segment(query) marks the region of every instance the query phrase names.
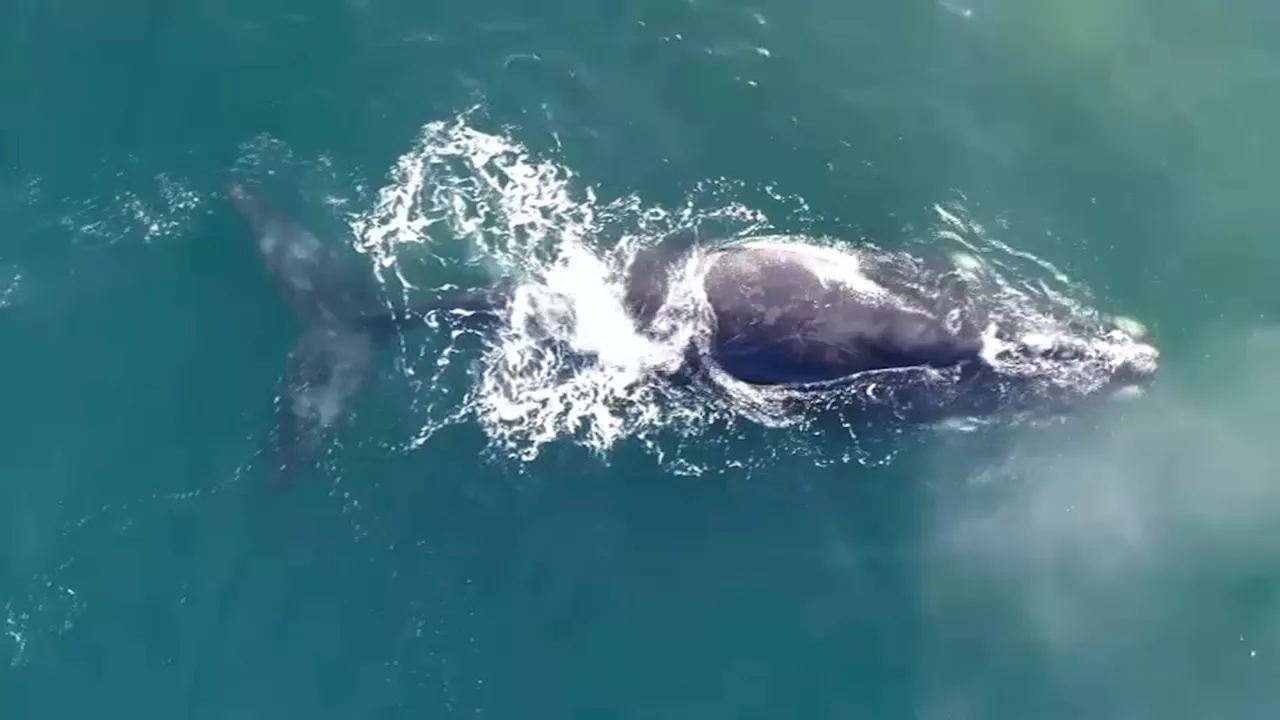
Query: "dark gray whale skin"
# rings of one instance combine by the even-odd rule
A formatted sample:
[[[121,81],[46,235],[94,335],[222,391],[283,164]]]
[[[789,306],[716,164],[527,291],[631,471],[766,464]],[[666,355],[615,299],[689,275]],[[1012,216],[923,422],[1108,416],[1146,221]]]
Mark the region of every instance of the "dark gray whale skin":
[[[800,385],[829,382],[868,371],[915,366],[944,367],[978,359],[983,344],[976,330],[954,334],[935,316],[867,298],[836,282],[825,283],[800,261],[784,252],[749,248],[721,248],[703,283],[716,323],[710,346],[711,357],[725,372],[746,383],[765,385]]]

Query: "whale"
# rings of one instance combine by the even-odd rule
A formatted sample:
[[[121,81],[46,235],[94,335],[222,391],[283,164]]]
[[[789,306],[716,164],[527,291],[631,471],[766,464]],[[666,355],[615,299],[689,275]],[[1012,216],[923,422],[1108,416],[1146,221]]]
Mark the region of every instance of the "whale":
[[[784,413],[834,407],[870,422],[930,423],[960,418],[1069,413],[1108,399],[1141,396],[1157,377],[1160,354],[1127,317],[1098,314],[1094,322],[1056,321],[1049,327],[1029,327],[1002,316],[993,288],[973,279],[973,267],[932,268],[906,252],[879,250],[791,237],[689,242],[661,241],[636,253],[625,268],[623,303],[638,332],[655,337],[668,333],[672,322],[701,325],[684,350],[680,367],[655,369],[657,379],[695,384],[712,392],[745,389],[776,401]],[[457,295],[471,313],[487,314],[495,322],[510,321],[515,283],[483,295]],[[450,306],[450,298],[444,294],[406,312],[428,314]],[[695,302],[677,301],[677,286],[694,291]],[[394,322],[408,321],[402,312]]]
[[[225,188],[230,201],[249,226],[260,259],[298,326],[298,335],[288,353],[275,398],[274,420],[265,449],[274,477],[280,481],[293,478],[315,460],[327,436],[346,418],[352,398],[368,380],[377,347],[438,309],[456,312],[477,309],[483,321],[501,303],[490,297],[492,290],[462,291],[406,309],[391,308],[381,297],[371,275],[355,271],[333,242],[325,242],[247,183],[232,182]]]
[[[713,391],[736,385],[777,397],[786,411],[802,411],[815,404],[858,414],[868,421],[932,422],[952,418],[1041,411],[1068,412],[1099,399],[1139,394],[1157,377],[1159,351],[1121,318],[1087,328],[1063,322],[1056,333],[1032,332],[996,317],[982,284],[966,280],[966,273],[930,272],[904,253],[792,240],[750,238],[719,242],[659,242],[638,251],[625,266],[623,304],[637,331],[658,338],[675,322],[700,325],[701,332],[691,334],[678,368],[655,369],[655,380],[697,385]],[[395,307],[382,300],[370,273],[354,273],[338,252],[247,185],[232,182],[227,194],[250,226],[261,259],[298,324],[298,336],[288,354],[276,399],[275,421],[270,437],[271,462],[279,477],[291,474],[318,453],[327,434],[346,417],[351,400],[368,377],[376,350],[390,338],[441,317],[448,322],[491,328],[512,321],[513,303],[522,285],[509,277],[480,288],[446,287],[431,297]],[[677,302],[675,288],[693,285],[695,302]]]

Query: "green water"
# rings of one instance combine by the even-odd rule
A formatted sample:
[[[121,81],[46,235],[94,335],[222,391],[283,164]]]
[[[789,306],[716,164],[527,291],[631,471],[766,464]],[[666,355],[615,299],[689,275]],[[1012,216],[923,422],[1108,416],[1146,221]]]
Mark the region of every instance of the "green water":
[[[0,10],[0,398],[2,537],[0,715],[7,718],[929,718],[1265,718],[1279,702],[1280,452],[1270,430],[1280,402],[1272,358],[1279,352],[1275,184],[1279,12],[1260,2],[1221,7],[1154,0],[732,3],[721,0],[634,2],[196,2],[11,2]],[[837,461],[844,447],[736,468],[752,437],[708,434],[680,446],[702,475],[678,474],[639,442],[622,442],[603,458],[565,439],[527,463],[502,456],[475,422],[448,425],[411,452],[413,393],[384,358],[342,440],[340,480],[268,493],[243,472],[270,422],[270,399],[295,327],[219,193],[232,176],[279,165],[325,230],[340,229],[324,198],[341,195],[360,214],[423,128],[478,106],[472,125],[540,153],[604,196],[679,207],[701,182],[721,178],[781,228],[894,245],[931,236],[940,204],[959,205],[993,237],[1050,262],[1092,289],[1101,308],[1143,319],[1164,353],[1161,385],[1146,399],[1084,427],[945,436],[907,448],[884,468]]]

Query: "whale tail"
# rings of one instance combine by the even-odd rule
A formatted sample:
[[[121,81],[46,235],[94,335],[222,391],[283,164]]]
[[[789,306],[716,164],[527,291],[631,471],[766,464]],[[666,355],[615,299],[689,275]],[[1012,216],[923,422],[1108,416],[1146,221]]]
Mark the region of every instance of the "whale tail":
[[[286,360],[277,395],[274,424],[266,439],[275,481],[279,483],[306,468],[321,450],[325,436],[346,414],[347,404],[369,375],[374,349],[394,334],[422,325],[429,316],[443,313],[491,322],[499,317],[511,293],[504,285],[488,290],[449,290],[431,299],[400,308],[387,308],[370,276],[362,279],[333,248],[244,184],[232,183],[227,188],[229,199],[250,226],[260,257],[285,302],[291,307],[301,331]]]

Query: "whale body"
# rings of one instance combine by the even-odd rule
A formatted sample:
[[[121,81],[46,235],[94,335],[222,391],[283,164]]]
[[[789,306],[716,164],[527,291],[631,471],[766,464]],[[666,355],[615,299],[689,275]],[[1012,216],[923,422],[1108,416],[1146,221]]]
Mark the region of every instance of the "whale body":
[[[712,248],[704,262],[699,285],[710,317],[708,339],[690,360],[746,385],[790,392],[792,397],[848,389],[865,391],[845,393],[839,400],[856,411],[887,409],[900,419],[928,422],[960,416],[991,416],[1009,412],[1068,411],[1097,399],[1141,392],[1157,376],[1159,352],[1116,319],[1089,327],[1056,322],[1051,334],[1032,331],[992,311],[998,304],[984,294],[988,289],[956,272],[932,272],[901,252],[869,251],[806,242],[748,241]]]
[[[685,348],[683,366],[664,377],[686,380],[710,377],[796,398],[863,390],[838,396],[838,402],[871,418],[887,408],[897,417],[929,421],[959,415],[989,415],[1011,410],[1068,409],[1093,399],[1145,387],[1156,377],[1158,350],[1137,340],[1122,325],[1043,336],[1000,325],[988,317],[981,291],[946,273],[929,280],[900,253],[869,252],[812,243],[753,240],[690,248],[660,244],[639,252],[627,266],[624,304],[640,333],[659,333],[660,318],[670,309],[676,271],[694,264],[699,321],[706,327]],[[348,404],[369,373],[376,348],[388,338],[437,315],[495,324],[508,321],[517,285],[509,280],[479,289],[452,289],[402,308],[387,307],[369,276],[357,278],[333,249],[243,184],[232,184],[229,196],[251,227],[262,260],[301,327],[288,357],[277,397],[271,448],[276,471],[287,475],[317,453],[327,432],[345,417]]]

